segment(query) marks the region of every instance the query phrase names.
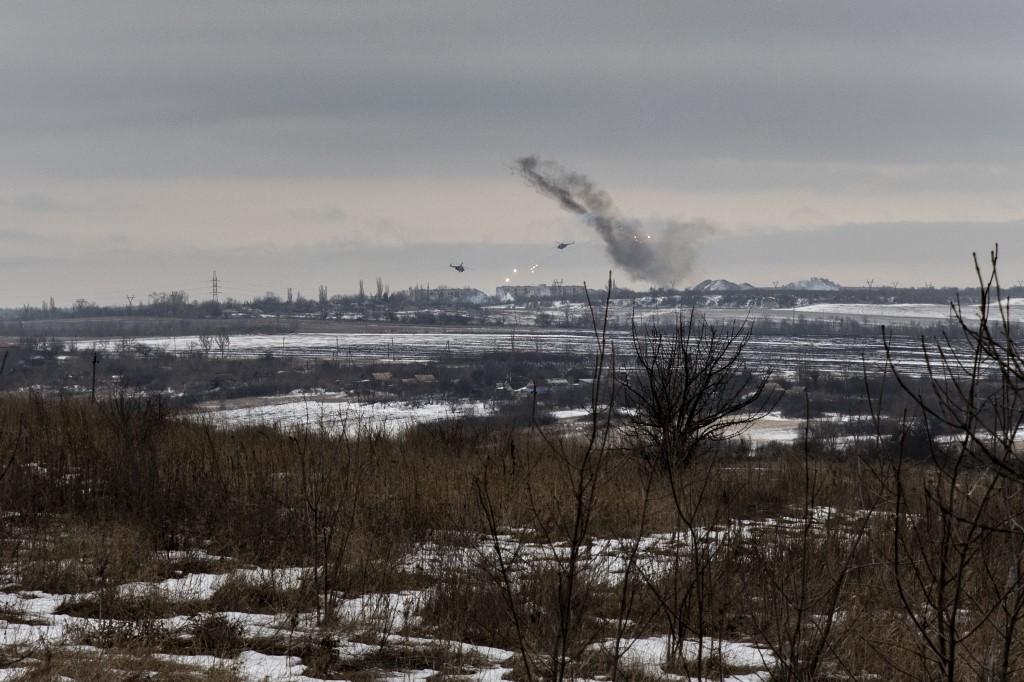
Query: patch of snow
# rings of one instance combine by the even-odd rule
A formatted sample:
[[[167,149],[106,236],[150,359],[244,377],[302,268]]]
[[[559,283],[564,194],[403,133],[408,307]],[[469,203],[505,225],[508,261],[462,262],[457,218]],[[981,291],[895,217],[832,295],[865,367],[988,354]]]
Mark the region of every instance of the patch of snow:
[[[233,667],[242,678],[254,682],[320,682],[303,674],[306,668],[298,657],[290,656],[272,656],[253,651],[244,651],[237,658]]]
[[[577,419],[590,415],[591,413],[590,409],[580,408],[573,409],[555,410],[550,411],[551,416],[558,420]]]
[[[382,625],[390,629],[400,629],[408,624],[414,624],[417,619],[415,613],[428,594],[428,590],[409,590],[396,593],[370,593],[342,601],[338,608],[338,615],[344,622],[367,622]]]
[[[29,617],[51,615],[66,601],[75,597],[77,595],[63,594],[56,595],[35,591],[30,591],[19,593],[0,593],[0,606],[18,611]]]
[[[430,669],[419,670],[391,672],[380,678],[384,682],[423,682],[438,674],[438,671]]]
[[[387,646],[394,646],[412,648],[438,648],[456,653],[460,655],[466,654],[474,655],[491,663],[496,664],[505,662],[516,655],[513,651],[495,647],[474,644],[453,640],[395,635],[389,635],[386,640]],[[357,657],[377,648],[373,646],[346,641],[344,651],[347,656]]]
[[[381,429],[393,435],[416,424],[470,416],[483,416],[493,412],[493,408],[485,402],[475,401],[411,403],[407,402],[383,402],[373,403],[305,398],[248,407],[217,410],[198,414],[199,418],[208,417],[217,423],[228,425],[271,424],[287,429],[296,427],[322,429],[332,433],[354,435],[365,429],[376,430]]]
[[[196,655],[174,654],[157,653],[152,655],[153,658],[160,661],[179,665],[204,669],[208,670],[216,668],[230,668],[235,662],[230,659],[225,659],[210,655]]]
[[[483,670],[474,673],[470,679],[476,682],[501,682],[506,674],[513,672],[511,668],[496,667]]]
[[[168,579],[158,583],[135,582],[122,585],[117,589],[122,596],[141,596],[154,591],[173,601],[201,600],[210,598],[226,581],[228,574],[189,574],[183,577]]]
[[[739,284],[723,279],[708,279],[703,281],[691,288],[692,291],[701,292],[709,292],[738,291],[754,289],[752,285],[748,283]]]
[[[733,666],[751,668],[771,668],[776,661],[770,653],[751,644],[704,638],[703,643],[704,656],[721,654],[722,663]],[[622,642],[622,646],[628,647],[620,660],[625,668],[642,669],[660,674],[669,654],[669,636],[658,636],[638,640]],[[682,643],[680,654],[687,659],[694,659],[698,654],[700,642],[693,640],[687,640]],[[615,645],[613,639],[595,646],[608,650]]]

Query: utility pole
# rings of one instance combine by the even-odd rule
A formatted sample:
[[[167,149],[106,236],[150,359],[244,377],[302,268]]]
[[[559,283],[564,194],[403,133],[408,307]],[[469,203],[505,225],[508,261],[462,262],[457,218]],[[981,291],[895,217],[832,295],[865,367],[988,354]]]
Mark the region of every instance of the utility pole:
[[[91,399],[94,404],[96,401],[96,367],[99,362],[99,358],[98,353],[94,350],[92,361],[91,360],[92,368],[91,393]]]
[[[216,271],[213,271],[211,281],[211,291],[212,299],[215,303],[219,301],[219,280]]]
[[[132,309],[133,303],[135,296],[133,295],[126,295],[126,297],[128,304],[128,312],[130,313]]]

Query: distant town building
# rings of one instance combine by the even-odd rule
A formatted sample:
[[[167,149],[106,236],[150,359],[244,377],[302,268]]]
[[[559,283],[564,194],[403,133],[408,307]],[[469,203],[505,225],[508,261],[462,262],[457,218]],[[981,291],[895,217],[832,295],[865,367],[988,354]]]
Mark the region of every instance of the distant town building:
[[[487,302],[489,298],[485,293],[477,289],[468,287],[457,288],[449,287],[423,287],[418,285],[409,289],[409,300],[415,304],[454,304],[458,303],[479,304]]]
[[[578,299],[586,296],[586,288],[581,285],[566,285],[560,280],[555,280],[549,285],[545,284],[533,285],[509,285],[496,287],[496,297],[500,300],[506,301],[535,298],[562,299]]]

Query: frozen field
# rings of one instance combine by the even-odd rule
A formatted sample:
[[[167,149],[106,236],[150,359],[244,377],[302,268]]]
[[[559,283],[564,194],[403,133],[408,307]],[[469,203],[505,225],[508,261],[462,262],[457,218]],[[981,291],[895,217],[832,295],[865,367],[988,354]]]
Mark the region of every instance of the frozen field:
[[[572,331],[520,331],[514,332],[483,332],[461,331],[438,333],[351,333],[337,334],[299,333],[280,335],[254,334],[232,336],[224,354],[230,357],[255,358],[268,355],[350,362],[418,362],[442,359],[480,359],[498,353],[522,352],[546,354],[569,354],[591,356],[595,350],[594,335]],[[779,371],[793,373],[801,364],[825,373],[859,373],[865,360],[872,371],[884,366],[885,354],[880,335],[860,336],[755,336],[748,346],[748,360],[755,366],[769,366]],[[195,336],[145,337],[132,340],[134,346],[180,354],[196,352],[199,347],[199,338]],[[894,358],[898,366],[909,372],[918,372],[925,366],[919,340],[908,337],[899,337],[893,340]],[[120,347],[121,339],[93,339],[79,342],[79,346],[115,350]],[[628,333],[618,331],[610,334],[621,354],[628,353],[631,345]]]

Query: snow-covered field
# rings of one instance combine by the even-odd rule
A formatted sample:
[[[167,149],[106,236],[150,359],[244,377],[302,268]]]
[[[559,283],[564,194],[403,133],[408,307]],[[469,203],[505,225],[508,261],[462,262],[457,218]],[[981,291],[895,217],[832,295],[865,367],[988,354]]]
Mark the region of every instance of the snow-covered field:
[[[62,651],[76,657],[112,658],[114,652],[80,642],[97,628],[113,631],[130,630],[137,622],[77,617],[58,613],[66,603],[89,598],[91,594],[59,595],[36,592],[0,592],[0,647],[28,653],[17,667],[0,670],[0,679],[14,679],[38,661],[34,653],[49,655]],[[171,663],[196,672],[222,670],[254,682],[303,681],[311,682],[322,678],[306,676],[307,666],[296,656],[267,654],[252,650],[244,650],[234,657],[164,653],[153,654],[154,661]],[[236,612],[219,612],[192,616],[175,616],[153,620],[148,627],[188,641],[191,626],[203,617],[218,615],[237,626],[245,639],[288,642],[315,635],[317,628],[314,614],[271,614]],[[489,665],[465,679],[484,679],[508,671],[500,665],[514,656],[513,652],[459,642],[385,634],[383,642],[373,645],[360,641],[341,639],[334,647],[337,658],[359,658],[386,646],[395,648],[424,649],[439,647],[473,653]],[[384,614],[391,620],[385,626],[388,630],[401,628],[421,604],[425,593],[412,591],[389,594],[368,594],[339,600],[337,608],[339,621],[355,626],[372,624]],[[181,604],[209,598],[232,574],[191,574],[182,578],[149,584],[137,583],[121,586],[119,592],[136,595],[155,594]],[[265,579],[269,576],[285,589],[309,572],[309,568],[273,572],[254,569],[234,571],[235,576],[249,574]],[[380,679],[408,680],[424,679],[438,671],[396,669],[380,671]]]
[[[797,441],[804,428],[803,420],[785,418],[776,412],[764,416],[750,427],[743,435],[755,445],[771,442],[791,443]]]
[[[268,355],[335,360],[339,362],[418,362],[448,358],[479,359],[493,353],[518,351],[545,354],[562,353],[591,356],[595,350],[594,335],[578,332],[521,330],[515,333],[469,332],[380,334],[376,333],[350,333],[340,334],[298,333],[282,335],[251,334],[232,336],[226,354],[231,357],[250,358]],[[884,366],[885,354],[880,333],[862,336],[822,336],[793,337],[760,335],[750,339],[747,360],[756,366],[769,366],[783,372],[794,373],[798,367],[807,366],[825,373],[859,373],[865,360],[870,370]],[[893,353],[896,363],[909,372],[920,371],[925,365],[918,340],[910,337],[893,338]],[[146,337],[133,340],[134,345],[176,353],[188,353],[198,348],[198,336],[185,337]],[[122,341],[110,339],[93,339],[79,342],[79,347],[116,349]],[[630,340],[627,332],[617,331],[610,335],[618,349],[630,349]]]
[[[298,427],[321,428],[329,432],[354,434],[361,429],[394,434],[416,424],[470,416],[484,416],[493,412],[492,406],[482,401],[434,402],[415,403],[400,401],[370,403],[347,400],[343,394],[327,393],[272,398],[246,406],[221,408],[209,404],[197,416],[210,418],[214,423],[232,426],[252,424],[277,425],[284,429]]]
[[[223,573],[192,573],[162,581],[128,583],[111,589],[123,598],[158,599],[172,605],[172,615],[146,621],[145,632],[160,632],[165,649],[146,654],[135,665],[173,665],[175,672],[197,676],[216,670],[252,682],[319,681],[302,659],[293,655],[266,653],[274,642],[321,641],[329,643],[331,657],[338,661],[376,660],[383,651],[391,652],[390,661],[422,660],[440,652],[463,661],[461,674],[451,678],[495,682],[512,672],[517,653],[510,650],[431,636],[421,617],[434,588],[354,595],[335,594],[336,624],[326,640],[313,611],[278,613],[209,610],[203,607],[228,580],[251,580],[295,590],[304,580],[310,580],[312,568],[292,567],[283,569],[237,568]],[[7,590],[0,593],[0,649],[18,654],[15,665],[0,670],[0,680],[16,680],[46,658],[62,655],[108,667],[125,653],[102,643],[104,633],[127,634],[142,626],[139,620],[67,615],[68,605],[96,598],[98,593],[60,594],[16,590],[17,567],[5,576]],[[746,673],[723,678],[732,682],[766,680],[774,659],[770,652],[751,643],[707,638],[700,648],[695,640],[680,643],[684,658],[696,658],[698,650]],[[649,634],[641,637],[596,642],[587,649],[597,654],[618,645],[625,673],[661,676],[669,654],[669,637]],[[493,550],[489,539],[475,545],[441,546],[433,544],[414,546],[405,563],[430,573],[434,557],[442,556],[442,571],[458,570],[451,553],[462,556],[468,566]],[[196,636],[196,624],[215,617],[237,628],[243,642],[237,654],[185,653]],[[598,541],[589,552],[597,563],[587,565],[609,576],[621,570],[624,539]],[[426,680],[442,673],[432,668],[410,668],[394,662],[395,668],[371,667],[365,680]],[[498,542],[507,548],[519,547],[518,559],[534,562],[551,561],[560,548],[530,544],[509,534]],[[657,565],[678,541],[670,535],[657,534],[641,539],[641,551]],[[175,553],[180,560],[217,559],[200,551]],[[738,524],[723,533],[746,534],[754,525]],[[707,534],[711,542],[722,536],[718,531]]]
[[[794,309],[796,314],[818,314],[835,317],[843,317],[916,321],[944,321],[953,319],[951,308],[948,304],[865,304],[824,303],[804,306]],[[1024,320],[1023,299],[1010,299],[1010,318],[1016,321]],[[974,306],[964,306],[962,312],[966,320],[976,319],[979,310]],[[999,314],[993,310],[992,315]]]
[[[946,320],[950,318],[950,306],[942,304],[857,304],[823,303],[804,306],[793,309],[796,314],[824,314],[833,316],[856,317],[874,317],[904,319],[937,320]]]
[[[206,418],[217,424],[231,426],[260,424],[278,426],[285,430],[296,427],[322,429],[330,433],[354,435],[361,429],[395,434],[413,425],[457,418],[489,415],[495,412],[494,404],[481,401],[435,402],[414,403],[401,401],[370,403],[351,401],[339,392],[247,400],[257,403],[239,407],[222,407],[209,402],[193,413],[196,418]],[[783,417],[779,412],[773,412],[760,419],[741,435],[755,446],[771,442],[792,443],[799,439],[805,427],[804,420]],[[557,420],[569,422],[582,420],[590,414],[589,408],[554,409],[549,414]],[[826,419],[842,420],[838,415]]]

